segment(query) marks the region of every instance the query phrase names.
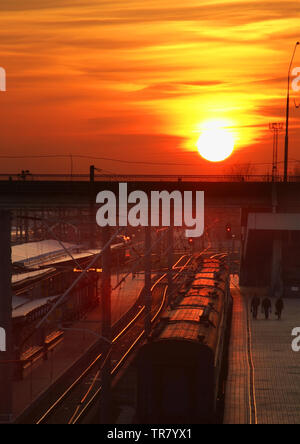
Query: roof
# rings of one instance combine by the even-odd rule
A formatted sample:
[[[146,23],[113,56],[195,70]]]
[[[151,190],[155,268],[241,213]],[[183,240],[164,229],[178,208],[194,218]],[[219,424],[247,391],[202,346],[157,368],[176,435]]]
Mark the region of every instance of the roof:
[[[41,277],[42,276],[47,275],[52,272],[55,271],[55,268],[49,268],[41,270],[40,270],[23,273],[14,274],[11,281],[13,285],[20,284],[26,281],[29,281],[37,277]]]
[[[213,293],[218,296],[221,292],[222,294],[222,289],[218,287],[211,288],[211,286],[209,287],[201,287],[191,288],[186,295],[187,296],[200,296],[204,298],[211,298]]]
[[[178,322],[174,324],[169,324],[164,330],[160,336],[160,339],[182,339],[194,341],[198,341],[199,328],[199,324],[187,322]]]
[[[34,242],[12,246],[12,263],[13,263],[25,266],[51,265],[71,261],[71,257],[62,246],[62,245],[69,251],[70,251],[74,259],[81,259],[90,257],[100,253],[101,249],[92,249],[83,251],[83,246],[81,245],[66,243],[61,243],[55,240],[46,240],[39,242]],[[119,243],[111,246],[112,250],[124,246],[124,243]]]
[[[13,310],[17,308],[22,305],[23,305],[28,302],[28,299],[14,295],[12,297],[12,308]]]
[[[202,287],[213,287],[215,282],[217,282],[214,279],[202,278],[195,280],[192,285],[193,288]]]
[[[203,313],[203,309],[195,308],[183,308],[185,309],[174,310],[169,313],[168,316],[170,322],[178,321],[195,322],[199,323],[199,319],[202,315]]]
[[[201,273],[197,273],[195,277],[195,279],[215,279],[215,272],[204,272],[202,271]]]
[[[46,240],[39,242],[31,242],[23,244],[12,246],[12,263],[28,266],[38,265],[44,263],[47,261],[51,261],[55,258],[60,257],[66,255],[66,252],[63,247],[58,241],[54,240]],[[82,246],[74,244],[66,243],[62,243],[66,249],[72,252],[78,251]]]
[[[72,260],[71,256],[65,253],[59,257],[45,262],[43,264],[44,266],[53,265],[58,265],[67,262],[72,261]],[[99,254],[100,250],[90,250],[85,252],[77,253],[72,253],[73,258],[76,260],[87,258],[97,254]]]
[[[53,301],[58,298],[58,295],[50,297],[37,299],[32,301],[26,300],[23,304],[15,306],[12,313],[12,318],[23,317],[27,316],[30,313],[36,309],[47,304],[47,303],[51,303]],[[23,298],[19,298],[17,299],[21,299]]]
[[[187,296],[182,299],[179,305],[179,307],[185,306],[189,306],[204,307],[207,305],[208,301],[207,297],[201,297],[200,295],[198,296]]]

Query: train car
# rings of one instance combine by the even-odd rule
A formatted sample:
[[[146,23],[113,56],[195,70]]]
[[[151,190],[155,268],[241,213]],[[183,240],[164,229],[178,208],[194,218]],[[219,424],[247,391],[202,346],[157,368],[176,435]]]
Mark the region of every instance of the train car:
[[[209,424],[218,422],[218,405],[224,391],[226,345],[229,335],[232,302],[229,287],[229,271],[224,256],[213,258],[201,259],[196,269],[189,276],[185,287],[163,316],[146,344],[140,350],[137,361],[138,377],[137,422],[143,424],[186,424],[205,423]]]
[[[57,242],[45,241],[46,242],[20,245],[14,250],[14,257],[12,281],[13,303],[12,319],[13,337],[13,343],[16,360],[20,362],[15,373],[16,378],[21,379],[23,372],[23,361],[35,358],[47,352],[47,346],[51,347],[56,341],[62,337],[61,324],[68,326],[84,317],[86,313],[96,308],[100,300],[99,280],[101,279],[101,257],[96,263],[73,289],[70,293],[51,315],[41,328],[36,331],[36,325],[49,311],[71,285],[78,276],[91,262],[100,250],[75,251],[74,245],[72,255],[76,260],[76,264],[65,252]],[[126,260],[125,253],[128,244],[118,242],[111,247],[112,257],[112,266],[117,268],[125,264]]]
[[[99,297],[97,283],[98,278],[96,273],[92,273],[82,279],[72,291],[68,297],[61,303],[51,315],[43,327],[36,330],[36,324],[47,314],[54,304],[59,300],[68,284],[68,277],[74,279],[74,275],[70,277],[70,272],[61,272],[42,278],[40,282],[35,283],[41,291],[41,297],[28,299],[26,296],[33,291],[32,283],[24,288],[19,289],[17,295],[13,296],[12,326],[13,328],[13,341],[16,360],[20,362],[16,365],[15,374],[15,379],[21,379],[23,374],[23,368],[26,368],[26,359],[38,360],[37,358],[47,354],[47,349],[52,347],[62,339],[63,333],[60,329],[59,325],[65,323],[71,324],[75,321],[80,319],[88,312],[97,306],[99,301]]]

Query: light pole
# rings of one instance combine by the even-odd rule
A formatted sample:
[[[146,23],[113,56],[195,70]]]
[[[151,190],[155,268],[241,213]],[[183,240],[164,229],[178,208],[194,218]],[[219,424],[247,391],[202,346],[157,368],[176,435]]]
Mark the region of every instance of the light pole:
[[[288,154],[289,134],[289,112],[290,92],[290,77],[292,65],[295,55],[297,47],[300,43],[300,42],[297,42],[295,46],[294,50],[290,64],[288,74],[288,86],[287,95],[286,116],[286,129],[285,142],[284,163],[284,182],[287,182],[288,176]]]
[[[277,168],[278,154],[278,138],[279,134],[283,129],[283,123],[279,122],[274,122],[276,123],[271,123],[269,124],[269,128],[273,133],[274,134],[273,139],[273,157],[272,176],[272,180],[273,182],[277,181],[277,176],[278,172]]]

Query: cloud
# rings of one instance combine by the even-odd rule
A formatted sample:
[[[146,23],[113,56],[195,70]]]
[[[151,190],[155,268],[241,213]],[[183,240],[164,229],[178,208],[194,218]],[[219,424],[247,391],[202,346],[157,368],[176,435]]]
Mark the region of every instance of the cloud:
[[[52,9],[70,7],[82,6],[82,1],[78,0],[8,0],[10,1],[2,0],[0,7],[0,11],[22,11],[33,10]],[[107,1],[98,1],[99,5],[104,5],[110,3]],[[96,4],[93,2],[88,2],[85,0],[85,6]]]
[[[85,8],[90,5],[99,6],[98,11],[101,9],[101,18],[91,18],[89,14],[84,13],[80,14],[80,18],[73,18],[69,20],[64,20],[56,22],[52,22],[52,26],[68,26],[72,27],[89,26],[100,26],[142,23],[189,21],[204,22],[214,22],[229,26],[235,25],[240,25],[265,21],[280,20],[284,18],[295,18],[300,12],[300,5],[298,1],[263,1],[265,2],[255,1],[250,2],[241,0],[233,2],[225,2],[223,1],[191,5],[189,0],[185,6],[177,6],[178,2],[165,2],[169,3],[167,7],[162,4],[158,7],[156,2],[154,7],[140,8],[141,2],[132,1],[122,2],[103,2],[84,4]],[[71,3],[80,10],[80,2],[71,2],[67,1],[43,0],[43,7],[58,7],[69,6]],[[31,0],[27,8],[38,8],[40,2]],[[14,1],[7,9],[11,7],[17,9],[19,5]]]
[[[91,147],[92,151],[132,159],[187,159],[184,145],[205,118],[228,118],[237,132],[241,132],[241,146],[247,142],[251,152],[255,141],[270,143],[268,123],[284,117],[286,85],[286,73],[294,42],[300,38],[299,25],[300,1],[238,1],[155,0],[2,0],[0,9],[3,13],[0,34],[1,65],[7,69],[8,92],[3,98],[1,117],[1,133],[6,147],[19,146],[25,151],[33,144],[38,149],[41,139],[51,152],[52,143],[63,152],[81,151]],[[195,169],[199,167],[198,157],[193,157]],[[294,113],[291,109],[291,122],[294,126]],[[260,152],[257,145],[254,155],[258,157]],[[252,153],[245,150],[246,157]]]

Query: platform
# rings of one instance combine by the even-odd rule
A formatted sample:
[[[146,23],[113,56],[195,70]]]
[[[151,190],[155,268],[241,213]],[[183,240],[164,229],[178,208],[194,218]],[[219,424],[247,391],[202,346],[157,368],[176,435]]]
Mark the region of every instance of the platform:
[[[62,342],[51,352],[49,352],[47,361],[40,360],[34,364],[32,368],[26,371],[24,379],[13,383],[13,419],[16,419],[23,412],[51,386],[65,372],[82,356],[83,352],[88,350],[99,339],[96,335],[88,332],[91,330],[99,335],[101,331],[101,327],[99,319],[101,318],[101,306],[98,307],[87,314],[84,320],[76,322],[71,328],[87,330],[85,331],[66,331]],[[129,310],[136,301],[144,285],[144,278],[143,274],[138,274],[133,280],[131,274],[122,285],[116,290],[112,292],[112,322],[115,323]],[[123,275],[117,276],[112,274],[112,289]]]
[[[293,338],[291,333],[294,328],[300,326],[300,299],[284,299],[285,307],[281,321],[276,320],[274,306],[275,300],[272,300],[273,307],[270,319],[266,321],[260,312],[256,321],[252,320],[248,308],[248,301],[256,290],[248,288],[239,288],[238,283],[232,281],[231,286],[234,304],[233,313],[232,330],[229,353],[229,372],[226,390],[224,424],[300,424],[300,353],[293,352],[291,346]],[[263,296],[263,290],[258,296]]]

